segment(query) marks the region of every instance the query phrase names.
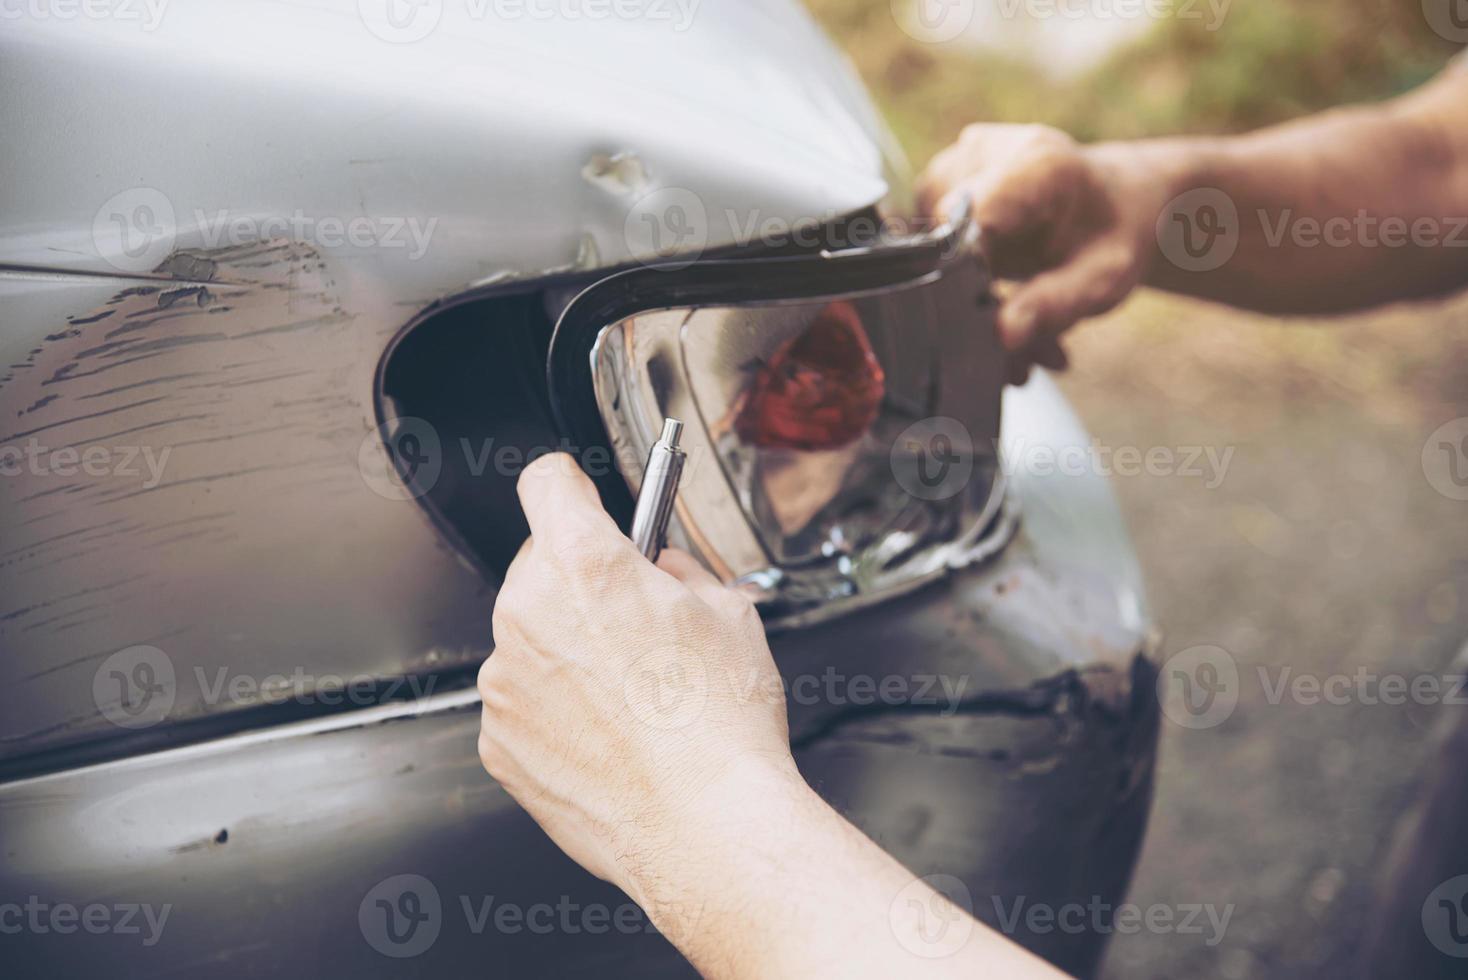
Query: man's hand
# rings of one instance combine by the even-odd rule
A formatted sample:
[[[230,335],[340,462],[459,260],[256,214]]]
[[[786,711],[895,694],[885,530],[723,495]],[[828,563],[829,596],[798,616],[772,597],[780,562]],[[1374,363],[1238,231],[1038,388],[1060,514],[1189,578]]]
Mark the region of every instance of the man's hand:
[[[644,560],[603,511],[595,489],[569,456],[556,454],[528,466],[518,488],[533,535],[509,570],[494,612],[495,651],[481,671],[479,684],[484,703],[479,749],[484,766],[567,853],[589,871],[622,887],[704,976],[722,978],[802,977],[832,971],[851,978],[1004,976],[1057,977],[1049,966],[981,925],[914,876],[841,817],[802,780],[791,757],[783,689],[758,617],[746,599],[726,589],[688,556],[670,551],[656,568]],[[943,936],[950,926],[960,935],[955,948],[934,960],[929,933],[935,913]]]
[[[698,823],[694,810],[715,804],[711,797],[747,780],[802,785],[791,758],[783,688],[753,604],[719,582],[686,553],[666,551],[657,567],[646,561],[603,510],[595,487],[568,455],[542,457],[525,470],[517,489],[533,534],[508,571],[493,614],[495,650],[478,675],[484,705],[479,750],[485,768],[577,863],[648,905],[647,877],[680,830]]]
[[[1023,281],[1004,299],[999,316],[1000,339],[1011,352],[1021,381],[1031,362],[1060,369],[1066,362],[1057,342],[1061,333],[1082,318],[1102,314],[1117,305],[1143,279],[1156,248],[1153,229],[1166,198],[1160,188],[1131,172],[1121,158],[1129,155],[1118,146],[1081,147],[1067,135],[1049,127],[993,124],[967,126],[959,140],[936,156],[919,183],[919,204],[933,217],[948,215],[962,195],[967,195],[991,268],[999,279]]]
[[[1030,362],[1063,367],[1057,337],[1075,321],[1110,310],[1139,284],[1271,313],[1331,313],[1440,294],[1468,286],[1468,265],[1462,261],[1468,203],[1468,70],[1458,67],[1397,100],[1335,111],[1240,136],[1171,138],[1079,145],[1063,133],[1042,126],[974,125],[934,159],[919,185],[920,203],[934,218],[946,217],[960,194],[967,194],[993,271],[1002,280],[1019,280],[1000,306],[1000,333],[1014,357],[1012,375],[1027,374]],[[1159,229],[1202,228],[1205,218],[1215,231],[1199,242],[1213,251],[1201,265],[1191,246],[1159,236]]]

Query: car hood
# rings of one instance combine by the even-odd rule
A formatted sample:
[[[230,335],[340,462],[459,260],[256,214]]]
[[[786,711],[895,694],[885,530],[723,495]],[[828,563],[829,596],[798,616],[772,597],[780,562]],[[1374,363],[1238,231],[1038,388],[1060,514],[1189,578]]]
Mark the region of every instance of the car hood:
[[[167,226],[175,248],[215,248],[256,232],[283,232],[350,261],[372,263],[396,302],[427,301],[487,280],[619,265],[644,253],[669,201],[701,208],[698,248],[729,245],[789,222],[860,210],[885,195],[883,129],[859,84],[798,2],[783,0],[326,0],[298,2],[138,0],[133,18],[21,17],[0,33],[0,75],[7,92],[26,92],[0,108],[9,139],[0,151],[4,172],[0,262],[72,271],[117,272],[115,223],[134,221],[144,194],[143,230]],[[362,217],[399,230],[397,247],[327,233]]]

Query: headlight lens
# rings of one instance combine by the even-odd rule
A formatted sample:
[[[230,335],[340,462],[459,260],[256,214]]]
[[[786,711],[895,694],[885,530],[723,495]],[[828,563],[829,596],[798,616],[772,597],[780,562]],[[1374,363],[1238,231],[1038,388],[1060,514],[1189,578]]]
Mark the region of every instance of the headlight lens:
[[[558,331],[552,362],[552,390],[589,386],[603,431],[631,488],[639,485],[646,455],[666,415],[685,420],[684,448],[690,454],[669,538],[697,555],[724,580],[754,589],[769,622],[799,623],[823,618],[914,587],[971,558],[1003,498],[995,450],[1003,366],[989,310],[987,274],[973,253],[927,241],[864,256],[842,269],[839,256],[719,263],[719,269],[678,273],[635,272],[587,291],[568,308]],[[579,324],[594,336],[589,353],[568,338]],[[675,295],[707,300],[678,307],[667,302]],[[574,369],[557,377],[557,361]],[[813,294],[799,295],[803,281]]]

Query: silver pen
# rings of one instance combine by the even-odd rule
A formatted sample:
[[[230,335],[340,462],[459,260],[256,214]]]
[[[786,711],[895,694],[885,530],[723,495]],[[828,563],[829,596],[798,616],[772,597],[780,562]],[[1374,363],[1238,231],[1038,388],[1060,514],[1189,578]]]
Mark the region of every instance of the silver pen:
[[[661,436],[651,449],[637,501],[631,529],[631,539],[640,552],[652,562],[656,562],[661,554],[687,454],[679,446],[684,425],[680,420],[666,418]]]

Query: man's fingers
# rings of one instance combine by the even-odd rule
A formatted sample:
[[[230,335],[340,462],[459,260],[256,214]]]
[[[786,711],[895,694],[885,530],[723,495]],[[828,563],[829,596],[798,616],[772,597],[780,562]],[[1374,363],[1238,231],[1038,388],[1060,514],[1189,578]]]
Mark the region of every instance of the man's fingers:
[[[1070,200],[1064,180],[1052,172],[1062,164],[1036,163],[1022,168],[1000,170],[978,174],[954,186],[940,202],[939,211],[946,215],[966,197],[969,201],[969,213],[980,232],[981,248],[994,274],[1004,278],[1023,278],[1034,274],[1052,261],[1051,243],[1058,220]]]
[[[1066,371],[1069,367],[1069,358],[1056,338],[1042,338],[1023,350],[1010,353],[1007,362],[1007,380],[1010,385],[1021,386],[1027,383],[1034,367],[1039,366],[1055,371]]]
[[[975,124],[965,127],[955,142],[934,156],[919,179],[916,198],[924,213],[935,220],[941,220],[947,215],[942,206],[957,186],[970,178],[1002,169],[1034,139],[1040,128],[1013,124]]]
[[[1065,192],[1076,178],[1078,162],[1073,141],[1062,133],[1042,126],[1003,125],[988,124],[967,127],[957,143],[937,155],[925,172],[918,186],[918,203],[933,221],[946,220],[962,194],[972,198],[974,219],[993,237],[1023,236],[1032,229],[1050,222],[1069,197]]]
[[[1057,338],[1047,337],[1038,341],[1029,349],[1029,353],[1035,364],[1053,371],[1066,371],[1069,367],[1069,358]]]
[[[557,453],[536,458],[523,472],[516,487],[533,539],[556,550],[573,538],[604,535],[621,536],[620,531],[605,511],[595,486],[569,454]]]
[[[999,327],[1002,343],[1010,351],[1021,351],[1057,337],[1078,320],[1106,312],[1116,306],[1135,286],[1130,264],[1114,245],[1107,243],[1085,250],[1057,269],[1039,275],[1017,287],[1000,308]]]
[[[1043,176],[1026,169],[987,174],[958,186],[950,197],[954,205],[958,196],[966,193],[971,196],[973,218],[990,242],[1025,236],[1050,221],[1058,196]]]

